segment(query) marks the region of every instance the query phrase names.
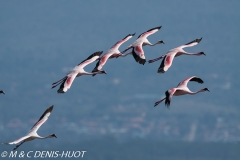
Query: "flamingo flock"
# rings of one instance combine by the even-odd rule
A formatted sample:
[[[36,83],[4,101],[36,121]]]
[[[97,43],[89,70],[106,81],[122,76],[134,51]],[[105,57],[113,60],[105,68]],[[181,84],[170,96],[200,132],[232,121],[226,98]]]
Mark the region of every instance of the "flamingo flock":
[[[129,34],[125,37],[114,44],[106,53],[102,55],[103,51],[98,51],[92,54],[76,66],[65,76],[61,79],[51,84],[53,89],[54,88],[60,85],[60,86],[57,92],[63,94],[69,90],[75,78],[84,75],[90,75],[94,76],[98,74],[107,74],[107,72],[103,70],[104,65],[107,63],[108,59],[116,58],[121,57],[125,57],[131,54],[137,63],[144,65],[146,61],[146,57],[142,47],[147,45],[152,46],[159,44],[165,44],[163,40],[159,40],[153,44],[148,41],[147,37],[155,33],[160,30],[162,26],[158,26],[148,30],[139,35],[137,39],[124,50],[121,52],[119,51],[119,47],[133,37],[136,34]],[[186,44],[182,45],[170,50],[165,54],[157,58],[148,61],[149,64],[157,61],[163,59],[157,71],[160,74],[164,73],[171,67],[174,57],[177,57],[181,55],[191,55],[198,56],[205,55],[205,52],[190,53],[183,50],[183,48],[192,47],[196,45],[201,42],[202,38],[198,38]],[[189,81],[197,82],[201,84],[204,83],[202,79],[196,76],[190,76],[178,84],[177,87],[169,89],[165,93],[165,97],[155,103],[154,106],[155,107],[165,100],[165,105],[168,109],[173,96],[177,96],[189,94],[194,95],[201,92],[209,91],[209,88],[203,88],[197,91],[191,91],[187,86]],[[45,111],[38,121],[36,122],[26,136],[24,136],[12,142],[2,143],[5,144],[19,144],[12,150],[15,150],[25,142],[27,142],[36,139],[57,138],[56,134],[51,134],[47,136],[42,137],[37,134],[37,131],[43,123],[45,123],[53,110],[53,106],[51,106],[45,110]],[[90,72],[85,71],[84,67],[94,62],[97,61],[95,68]],[[5,94],[4,90],[0,90],[0,94]],[[132,50],[128,53],[124,53],[130,50]]]

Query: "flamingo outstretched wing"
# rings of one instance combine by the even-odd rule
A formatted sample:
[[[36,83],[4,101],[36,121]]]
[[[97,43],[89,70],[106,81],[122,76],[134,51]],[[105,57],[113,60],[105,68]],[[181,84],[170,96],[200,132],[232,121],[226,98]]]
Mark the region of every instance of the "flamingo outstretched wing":
[[[168,54],[166,54],[163,59],[158,69],[158,73],[163,73],[167,71],[170,67],[172,64],[174,58],[174,54],[170,53]]]
[[[160,27],[155,27],[151,29],[150,29],[147,31],[141,34],[140,34],[138,38],[142,37],[146,37],[145,38],[149,36],[150,35],[154,34],[155,33],[159,30],[161,30],[159,29],[163,26],[158,26]]]
[[[118,49],[123,43],[127,41],[135,35],[135,33],[133,34],[129,34],[121,40],[119,41],[110,48],[113,48]]]
[[[170,106],[170,104],[172,97],[177,89],[175,88],[174,88],[167,90],[165,93],[166,97],[165,104],[168,109]]]
[[[98,51],[92,54],[86,59],[82,61],[82,62],[78,64],[79,67],[80,65],[82,69],[83,68],[87,65],[97,60],[98,58],[99,60],[99,58],[103,52],[104,51]]]
[[[132,51],[132,54],[136,62],[137,62],[144,65],[146,61],[143,49],[142,48],[142,44],[139,44],[135,46]]]
[[[177,85],[177,88],[182,88],[187,87],[187,85],[189,81],[193,81],[197,82],[201,84],[204,83],[202,79],[196,76],[192,76],[190,77],[189,77],[184,80]]]
[[[32,133],[36,133],[37,131],[43,123],[45,123],[50,115],[53,109],[53,105],[51,106],[45,110],[45,111],[39,119],[33,126],[29,132],[29,134]]]
[[[17,144],[30,137],[31,136],[27,135],[25,136],[20,138],[12,142],[5,142],[2,144],[11,144],[9,145],[13,144]]]
[[[197,45],[199,43],[201,43],[199,42],[203,39],[201,38],[197,38],[199,39],[196,39],[184,45],[179,46],[180,48],[191,47]]]

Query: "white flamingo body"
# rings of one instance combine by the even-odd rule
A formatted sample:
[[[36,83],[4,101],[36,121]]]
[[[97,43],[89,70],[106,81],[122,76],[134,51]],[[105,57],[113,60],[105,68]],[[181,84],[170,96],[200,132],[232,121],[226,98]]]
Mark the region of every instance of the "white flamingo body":
[[[199,90],[195,92],[190,91],[188,87],[187,86],[188,82],[190,81],[194,81],[202,84],[203,82],[203,80],[195,76],[190,76],[192,77],[187,78],[181,82],[180,82],[176,88],[172,88],[166,91],[165,94],[167,96],[159,101],[155,102],[155,103],[154,107],[158,105],[160,103],[165,100],[165,104],[168,108],[170,105],[170,103],[173,96],[179,96],[188,94],[193,95],[198,93],[201,92],[209,91],[208,88],[204,88]]]
[[[182,45],[176,48],[170,50],[165,54],[155,59],[151,60],[149,60],[149,63],[151,63],[159,60],[163,58],[163,59],[158,69],[158,73],[163,73],[167,71],[171,66],[173,62],[174,57],[176,57],[182,55],[193,55],[197,56],[204,55],[206,54],[203,52],[193,53],[189,53],[183,50],[183,48],[187,47],[191,47],[196,45],[200,42],[202,38],[198,39],[197,39],[188,43],[189,44]]]
[[[99,58],[102,53],[102,51],[98,51],[89,56],[88,58],[83,61],[78,65],[71,70],[65,77],[58,81],[53,83],[52,86],[53,84],[52,88],[54,88],[60,84],[61,84],[60,87],[57,92],[59,93],[63,93],[67,92],[68,88],[69,90],[75,78],[84,75],[102,74],[106,74],[106,72],[104,71],[98,71],[93,73],[87,72],[84,69],[85,66],[99,59]]]
[[[122,55],[120,51],[119,52],[119,47],[125,42],[127,41],[135,35],[135,33],[133,34],[128,34],[126,37],[119,41],[108,50],[100,59],[96,65],[92,72],[100,71],[103,67],[109,58],[117,58]],[[94,73],[93,75],[95,75]]]
[[[157,32],[161,27],[161,26],[157,27],[156,27],[149,30],[145,32],[140,35],[139,36],[136,41],[135,41],[126,49],[121,53],[125,53],[128,50],[132,48],[132,51],[126,54],[122,54],[121,56],[123,57],[129,55],[127,54],[132,54],[136,62],[137,62],[144,65],[146,61],[146,60],[143,49],[142,50],[142,46],[147,46],[145,45],[153,46],[157,44],[165,43],[161,40],[159,41],[154,44],[150,43],[147,38],[148,36],[153,34]]]
[[[42,124],[46,122],[52,111],[53,107],[54,106],[51,106],[47,109],[46,109],[42,116],[40,118],[33,126],[26,136],[24,136],[12,142],[4,143],[5,144],[16,144],[21,143],[15,147],[14,150],[15,150],[21,145],[25,142],[34,140],[35,139],[40,139],[53,138],[53,137],[57,138],[55,134],[52,134],[45,137],[42,137],[37,134],[37,130],[41,127]]]

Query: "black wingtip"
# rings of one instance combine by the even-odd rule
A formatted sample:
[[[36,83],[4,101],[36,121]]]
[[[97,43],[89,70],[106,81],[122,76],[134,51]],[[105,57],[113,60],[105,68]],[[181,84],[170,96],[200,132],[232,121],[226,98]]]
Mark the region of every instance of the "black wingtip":
[[[54,105],[50,106],[47,110],[49,112],[51,112],[53,109]]]
[[[144,65],[146,61],[145,59],[140,59],[139,62],[140,64]]]
[[[125,38],[124,36],[123,40],[128,37],[130,36],[134,36],[135,34],[136,33],[132,34],[128,34]]]
[[[162,26],[157,26],[159,27],[152,28],[152,30],[155,29],[161,29]]]
[[[165,101],[165,105],[169,110],[170,108],[170,101],[168,100]]]
[[[100,56],[103,52],[104,51],[98,51],[93,54],[96,55]]]
[[[168,109],[170,105],[170,102],[166,101],[165,104],[165,105]]]
[[[196,39],[197,44],[198,43],[202,40],[202,36],[201,38]]]
[[[202,40],[202,36],[201,38],[196,39],[184,45],[189,45],[189,44],[197,42],[198,43]]]
[[[154,27],[154,28],[147,30],[150,31],[151,31],[155,29],[159,29],[157,30],[161,29],[162,26],[157,26],[159,27]]]
[[[159,68],[157,72],[158,73],[160,74],[165,72],[164,69],[165,68]]]
[[[188,81],[193,81],[197,82],[201,84],[205,83],[204,82],[201,78],[197,77],[194,77]]]
[[[61,94],[65,93],[63,90],[63,88],[58,88],[60,89],[56,92]]]

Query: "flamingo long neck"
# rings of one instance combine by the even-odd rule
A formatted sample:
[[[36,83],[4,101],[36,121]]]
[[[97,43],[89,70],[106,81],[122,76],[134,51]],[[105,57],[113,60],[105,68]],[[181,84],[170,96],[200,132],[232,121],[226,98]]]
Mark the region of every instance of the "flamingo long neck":
[[[189,94],[193,95],[199,93],[200,92],[204,92],[202,89],[201,90],[194,92],[189,92]]]
[[[100,74],[104,74],[100,71],[95,71],[97,72],[90,72],[92,73],[88,72],[85,72],[82,74],[87,75],[91,75]]]
[[[154,45],[159,44],[159,42],[157,42],[153,44],[151,43],[147,40],[141,45],[144,46],[148,45],[151,46],[156,46]]]
[[[102,73],[98,71],[96,72],[92,72],[92,74],[102,74]]]
[[[150,46],[154,46],[160,43],[158,42],[157,42],[153,44],[149,43]]]
[[[95,72],[89,73],[91,72],[86,72],[82,74],[87,75],[99,74],[97,73],[99,72]]]
[[[54,136],[51,135],[50,135],[43,137],[40,136],[37,138],[41,139],[52,138]]]
[[[182,52],[182,54],[189,55],[198,56],[203,55],[199,52],[197,53],[193,53],[185,52],[186,51]]]

